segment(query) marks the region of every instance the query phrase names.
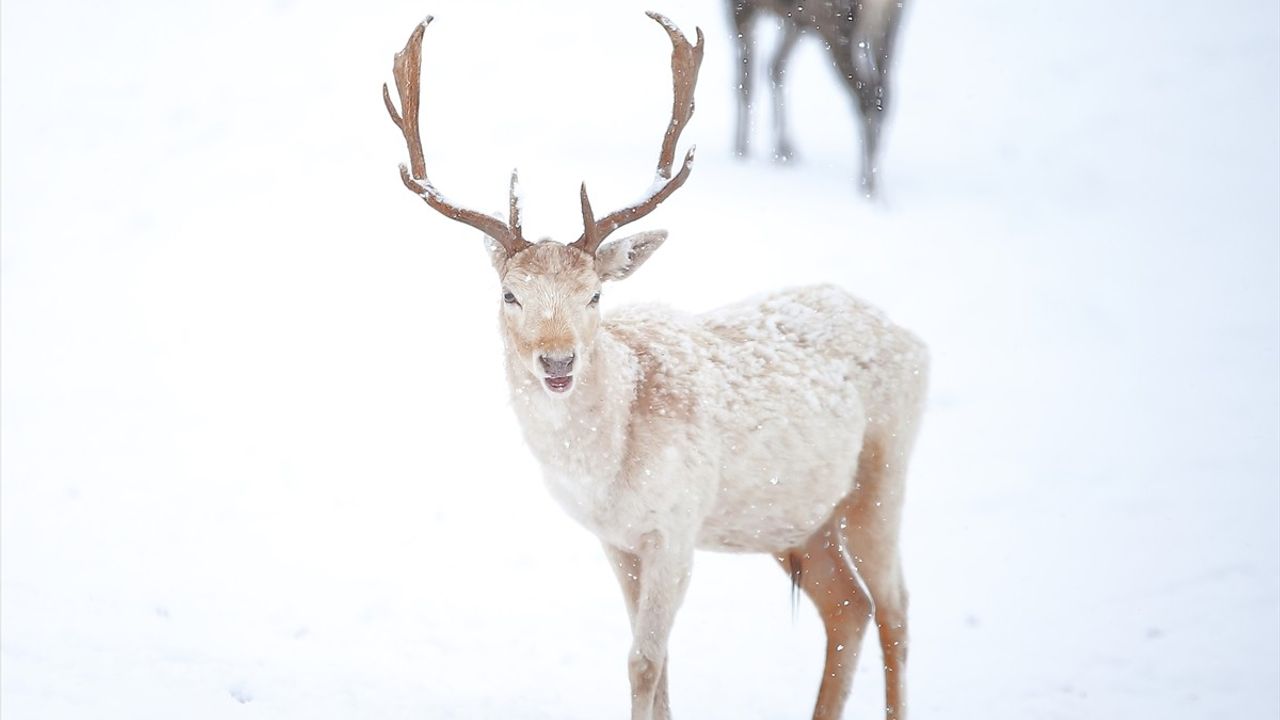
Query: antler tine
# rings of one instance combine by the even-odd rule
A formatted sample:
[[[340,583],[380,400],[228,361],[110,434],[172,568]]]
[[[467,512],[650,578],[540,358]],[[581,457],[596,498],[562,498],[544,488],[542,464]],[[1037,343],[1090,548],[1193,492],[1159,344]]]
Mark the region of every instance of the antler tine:
[[[509,202],[509,219],[508,224],[518,239],[523,243],[522,228],[522,213],[520,191],[518,177],[518,171],[514,168],[510,179]]]
[[[646,14],[660,24],[667,33],[672,43],[673,102],[672,117],[663,139],[653,186],[639,202],[609,214],[597,222],[589,217],[589,204],[583,187],[584,234],[572,245],[592,255],[606,237],[620,227],[643,217],[651,212],[687,180],[694,157],[694,148],[688,151],[679,171],[672,176],[676,149],[681,133],[690,120],[694,110],[694,92],[703,55],[703,32],[696,27],[697,43],[691,45],[679,28],[666,17],[649,10]]]
[[[584,225],[584,248],[590,248],[586,251],[592,253],[599,245],[602,239],[597,237],[597,231],[593,212],[589,200],[585,182],[581,183],[580,199]]]
[[[414,30],[403,49],[394,56],[393,73],[402,112],[397,112],[387,85],[383,83],[383,99],[391,119],[402,132],[410,155],[410,166],[401,164],[399,168],[402,180],[406,187],[424,200],[429,206],[453,220],[461,222],[480,230],[500,243],[510,256],[529,245],[522,237],[517,206],[515,176],[513,172],[510,223],[494,217],[455,204],[445,198],[432,184],[427,176],[419,125],[418,113],[420,97],[421,45],[425,30],[434,18],[428,15]]]
[[[403,113],[398,113],[391,99],[387,84],[383,83],[383,95],[384,103],[393,121],[401,131],[408,147],[413,178],[425,178],[425,164],[420,137],[418,119],[421,42],[426,28],[434,18],[428,15],[414,30],[402,51],[394,55],[393,73]]]
[[[673,101],[672,117],[664,138],[660,154],[658,169],[659,176],[670,179],[677,142],[684,128],[691,118],[694,111],[694,91],[703,55],[703,34],[700,28],[695,27],[697,43],[691,46],[679,28],[666,17],[649,10],[647,15],[662,25],[672,41]]]

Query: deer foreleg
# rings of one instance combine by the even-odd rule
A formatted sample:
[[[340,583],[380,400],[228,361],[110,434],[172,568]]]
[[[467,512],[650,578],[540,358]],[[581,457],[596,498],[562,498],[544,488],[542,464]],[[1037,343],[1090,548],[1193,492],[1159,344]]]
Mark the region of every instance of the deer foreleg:
[[[634,554],[639,569],[632,626],[633,638],[628,664],[632,695],[632,720],[665,720],[671,715],[666,690],[666,665],[668,640],[676,613],[687,589],[692,563],[692,548],[675,549],[653,541]]]
[[[639,601],[641,565],[639,557],[635,554],[604,543],[605,553],[621,587],[633,634],[635,630],[635,622]],[[654,694],[653,711],[653,720],[670,720],[670,705],[667,680],[667,656],[663,655],[662,670],[659,676]]]

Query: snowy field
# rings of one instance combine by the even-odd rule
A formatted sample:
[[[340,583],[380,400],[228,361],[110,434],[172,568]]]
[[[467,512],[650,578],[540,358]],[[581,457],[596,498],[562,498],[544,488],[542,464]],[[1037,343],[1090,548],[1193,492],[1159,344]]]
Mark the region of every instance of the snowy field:
[[[667,38],[641,13],[650,6],[708,37],[695,118],[683,139],[700,147],[690,182],[637,228],[670,228],[671,240],[631,281],[606,288],[605,309],[642,298],[700,310],[775,287],[830,280],[874,302],[932,345],[933,391],[909,482],[904,548],[912,597],[912,717],[972,720],[1277,718],[1280,708],[1280,11],[1275,2],[915,2],[907,18],[883,174],[884,202],[872,205],[854,195],[856,141],[850,110],[815,40],[802,44],[791,68],[791,116],[799,158],[792,167],[768,162],[765,87],[758,88],[755,156],[732,158],[732,52],[726,11],[719,0],[532,3],[443,0],[421,3],[4,0],[0,13],[3,409],[0,463],[0,715],[6,720],[229,718],[594,720],[626,716],[628,627],[620,595],[596,543],[550,501],[507,407],[496,324],[499,291],[475,230],[445,220],[406,193],[395,171],[406,152],[378,97],[393,54],[423,14],[435,14],[425,47],[424,143],[433,180],[466,205],[501,208],[509,169],[520,167],[529,235],[573,239],[579,231],[576,185],[586,179],[598,208],[623,205],[647,187],[670,105]],[[786,578],[767,557],[702,554],[672,641],[672,704],[682,720],[807,718],[821,672],[822,626],[806,603],[793,621]],[[878,652],[867,645],[846,718],[879,718]]]

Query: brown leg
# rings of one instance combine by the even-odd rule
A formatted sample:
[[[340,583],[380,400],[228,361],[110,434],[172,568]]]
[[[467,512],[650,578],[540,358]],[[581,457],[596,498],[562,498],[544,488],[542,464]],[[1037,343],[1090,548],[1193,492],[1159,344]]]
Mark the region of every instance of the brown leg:
[[[872,611],[872,603],[859,581],[849,558],[844,551],[838,519],[834,517],[802,546],[776,558],[793,578],[796,561],[802,566],[799,575],[801,587],[815,605],[826,629],[827,643],[824,670],[813,716],[814,720],[839,720],[849,693],[863,636]]]
[[[858,487],[837,509],[845,523],[844,533],[849,553],[859,574],[871,595],[884,663],[886,698],[886,717],[890,720],[906,720],[905,671],[908,652],[908,595],[902,571],[898,538],[900,525],[907,454],[914,431],[898,432],[895,441],[883,444],[868,441],[859,460]]]
[[[906,458],[913,432],[901,432],[893,451],[885,452],[881,443],[869,439],[862,451],[855,490],[839,504],[832,517],[801,547],[776,557],[785,570],[795,578],[795,562],[801,563],[800,584],[817,608],[828,634],[826,662],[814,716],[814,720],[838,720],[850,689],[861,642],[869,618],[874,614],[884,663],[887,720],[906,720],[905,673],[908,649],[907,596],[898,547]]]

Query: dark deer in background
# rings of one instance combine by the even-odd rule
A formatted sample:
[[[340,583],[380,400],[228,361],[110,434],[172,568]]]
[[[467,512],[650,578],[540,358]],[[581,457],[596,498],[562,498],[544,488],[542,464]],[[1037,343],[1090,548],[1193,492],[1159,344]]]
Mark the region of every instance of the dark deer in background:
[[[862,164],[860,181],[863,192],[869,197],[875,193],[880,137],[890,93],[889,76],[896,35],[903,10],[902,0],[730,0],[732,20],[737,35],[739,68],[739,95],[735,150],[739,156],[745,156],[748,146],[753,44],[751,32],[753,20],[762,12],[773,14],[781,20],[783,34],[770,65],[776,145],[775,158],[789,160],[794,152],[785,130],[784,89],[786,66],[790,55],[801,35],[810,32],[816,33],[823,42],[842,81],[848,90],[862,124]]]

